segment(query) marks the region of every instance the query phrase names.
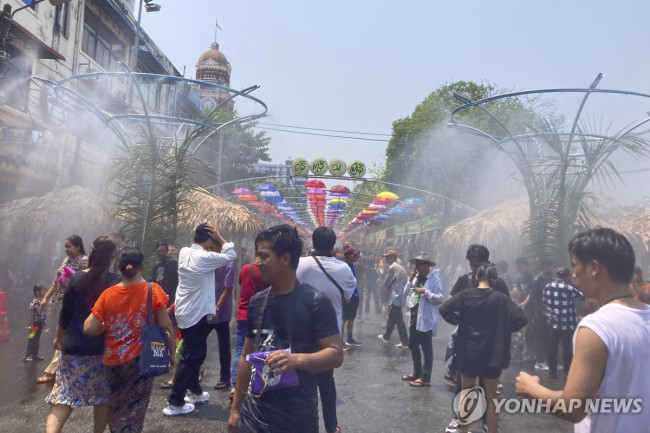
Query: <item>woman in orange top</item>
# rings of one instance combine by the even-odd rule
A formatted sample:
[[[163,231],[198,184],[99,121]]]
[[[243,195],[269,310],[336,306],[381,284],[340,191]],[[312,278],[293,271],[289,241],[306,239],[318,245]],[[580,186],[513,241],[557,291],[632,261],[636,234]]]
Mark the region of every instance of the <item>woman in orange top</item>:
[[[103,363],[109,367],[110,375],[109,426],[111,431],[141,432],[153,384],[153,378],[140,377],[138,365],[141,347],[139,342],[143,328],[147,323],[148,283],[142,277],[144,255],[138,248],[124,247],[119,256],[118,267],[124,281],[105,290],[97,300],[84,324],[84,332],[91,335],[99,335],[105,331],[105,343]],[[152,282],[152,310],[155,320],[166,332],[167,346],[170,353],[170,360],[173,364],[175,350],[175,339],[173,333],[173,327],[166,308],[168,297],[158,284]]]

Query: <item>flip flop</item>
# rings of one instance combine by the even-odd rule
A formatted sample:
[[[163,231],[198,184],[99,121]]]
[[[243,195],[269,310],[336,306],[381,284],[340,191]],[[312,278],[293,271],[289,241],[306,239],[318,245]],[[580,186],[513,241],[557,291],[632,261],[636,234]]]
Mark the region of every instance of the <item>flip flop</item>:
[[[413,387],[430,387],[430,382],[425,382],[420,379],[419,379],[409,382],[409,385]]]
[[[53,382],[55,379],[55,375],[46,373],[46,374],[43,375],[37,378],[36,381],[38,383],[46,383]]]
[[[408,374],[410,375],[403,376],[401,379],[405,381],[413,381],[419,379],[418,376],[413,375],[415,374]]]
[[[160,388],[163,389],[171,389],[173,386],[173,382],[171,382],[167,381],[160,384]]]
[[[229,385],[225,382],[221,381],[217,383],[214,388],[216,390],[223,390],[229,388]]]

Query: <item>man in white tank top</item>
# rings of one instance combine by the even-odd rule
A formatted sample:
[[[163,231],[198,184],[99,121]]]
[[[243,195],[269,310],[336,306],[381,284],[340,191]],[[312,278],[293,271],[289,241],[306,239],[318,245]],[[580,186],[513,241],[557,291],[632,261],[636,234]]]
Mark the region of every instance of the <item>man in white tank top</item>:
[[[577,235],[568,245],[577,284],[586,297],[597,299],[602,308],[581,320],[574,336],[574,356],[564,389],[556,391],[541,386],[539,377],[521,372],[516,380],[516,393],[536,399],[550,400],[551,408],[567,408],[553,412],[555,416],[575,423],[575,433],[648,431],[650,424],[650,377],[647,373],[646,359],[650,359],[650,309],[647,305],[635,299],[628,286],[633,274],[635,259],[633,249],[625,237],[611,229],[597,228]]]

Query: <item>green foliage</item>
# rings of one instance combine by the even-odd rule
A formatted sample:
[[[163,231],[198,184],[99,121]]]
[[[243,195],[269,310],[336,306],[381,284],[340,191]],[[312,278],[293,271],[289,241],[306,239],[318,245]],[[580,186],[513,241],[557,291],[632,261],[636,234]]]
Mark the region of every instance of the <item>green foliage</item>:
[[[386,166],[383,179],[390,182],[406,184],[429,191],[471,205],[475,186],[473,180],[486,173],[486,160],[493,148],[483,139],[473,137],[469,134],[460,134],[455,130],[451,131],[442,126],[450,119],[450,113],[465,102],[453,97],[455,93],[471,101],[479,100],[504,92],[493,85],[460,81],[444,85],[434,91],[417,106],[411,115],[393,122],[392,136],[386,151]],[[474,107],[457,113],[454,117],[456,122],[478,128],[493,136],[509,135],[510,129],[523,130],[533,116],[524,103],[515,97],[488,102],[483,107]],[[442,222],[443,226],[468,215],[465,210],[446,200],[439,200],[436,206],[442,211]],[[494,118],[508,118],[507,126]],[[493,116],[486,112],[486,108]]]

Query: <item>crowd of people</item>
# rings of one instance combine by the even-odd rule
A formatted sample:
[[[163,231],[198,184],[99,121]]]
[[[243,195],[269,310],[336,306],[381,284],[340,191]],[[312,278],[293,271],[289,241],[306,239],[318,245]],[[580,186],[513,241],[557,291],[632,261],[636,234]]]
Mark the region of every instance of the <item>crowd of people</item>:
[[[80,236],[70,235],[65,242],[66,256],[51,287],[36,285],[30,307],[29,334],[24,362],[38,361],[39,339],[46,324],[49,300],[58,307],[48,313],[56,318],[55,356],[38,383],[53,382],[46,425],[47,433],[60,432],[76,406],[94,406],[94,432],[141,432],[154,382],[139,366],[149,293],[154,321],[164,332],[171,378],[159,384],[171,391],[161,412],[166,416],[184,415],[211,398],[201,384],[208,337],[214,329],[218,335],[219,378],[213,389],[231,392],[228,432],[319,432],[318,395],[326,433],[342,432],[337,419],[335,369],[344,362],[344,352],[364,344],[355,337],[354,321],[373,311],[384,318],[379,340],[388,345],[396,327],[399,340],[394,346],[411,351],[412,370],[401,378],[415,389],[432,386],[433,342],[440,318],[457,327],[450,336],[446,358],[450,360],[444,380],[461,394],[480,385],[486,394],[487,409],[483,418],[484,432],[498,432],[499,415],[496,409],[502,371],[510,366],[511,358],[557,379],[560,369],[566,383],[560,392],[540,386],[540,377],[521,372],[515,386],[520,395],[557,401],[629,396],[650,398],[650,388],[638,360],[650,354],[649,287],[634,264],[634,253],[626,238],[610,229],[594,229],[576,236],[568,246],[573,270],[540,258],[540,274],[533,275],[528,257],[516,259],[517,278],[507,275],[507,262],[491,263],[487,246],[470,244],[465,255],[471,271],[458,277],[447,295],[434,257],[424,252],[405,258],[392,248],[379,255],[364,254],[349,244],[336,251],[337,233],[325,226],[313,230],[310,249],[295,228],[285,224],[268,228],[255,237],[255,260],[235,268],[236,246],[224,238],[215,226],[205,223],[196,227],[192,246],[181,248],[175,259],[175,248],[162,240],[156,246],[157,260],[145,279],[145,258],[139,249],[128,245],[117,235],[96,238],[87,256]],[[554,414],[574,422],[579,432],[613,432],[639,428],[650,424],[650,411],[629,415],[591,413],[583,406]],[[459,410],[446,428],[447,433],[468,432],[467,414]],[[231,322],[236,323],[235,353],[231,350]],[[233,295],[238,274],[239,296]],[[563,363],[558,365],[559,346]]]

